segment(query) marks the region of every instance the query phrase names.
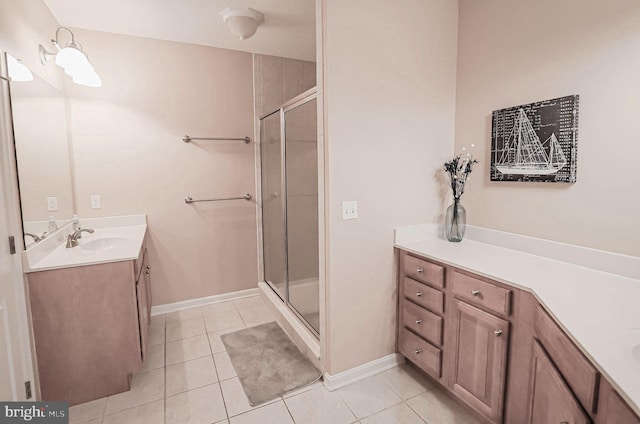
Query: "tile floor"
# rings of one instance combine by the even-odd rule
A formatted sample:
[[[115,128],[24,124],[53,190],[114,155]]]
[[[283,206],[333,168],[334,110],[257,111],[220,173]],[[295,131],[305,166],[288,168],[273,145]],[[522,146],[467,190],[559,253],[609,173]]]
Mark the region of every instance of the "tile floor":
[[[348,424],[352,423],[373,424],[411,424],[415,423],[444,424],[479,423],[443,392],[435,387],[422,375],[409,365],[403,365],[329,393],[321,381],[253,408],[249,405],[220,337],[224,333],[272,321],[273,317],[260,296],[241,299],[198,307],[152,318],[149,355],[141,372],[134,375],[130,391],[72,407],[70,413],[70,424],[145,424],[149,423],[170,424],[277,424],[281,423],[294,424]]]

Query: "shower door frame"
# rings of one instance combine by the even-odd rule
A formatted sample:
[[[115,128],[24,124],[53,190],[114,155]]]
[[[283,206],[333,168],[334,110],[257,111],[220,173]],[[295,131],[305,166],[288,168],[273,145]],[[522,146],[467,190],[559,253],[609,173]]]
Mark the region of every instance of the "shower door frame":
[[[261,208],[261,227],[262,241],[261,245],[262,249],[262,278],[276,295],[282,300],[284,304],[315,337],[320,341],[320,329],[316,330],[304,317],[289,301],[289,277],[287,211],[287,202],[286,195],[287,191],[286,166],[286,139],[285,114],[289,111],[293,110],[311,101],[316,100],[316,118],[318,113],[318,95],[317,86],[306,91],[286,102],[276,109],[259,117],[260,150],[259,154],[260,160],[260,187],[261,205],[263,204],[262,191],[262,155],[263,151],[262,136],[262,120],[276,113],[280,113],[280,120],[281,176],[281,192],[283,217],[284,239],[284,262],[285,298],[283,299],[278,292],[271,281],[268,280],[264,272],[265,267],[264,260],[265,241],[264,238],[264,215]],[[316,148],[318,153],[320,146],[316,130]],[[320,203],[318,199],[318,226],[320,219]],[[318,243],[319,268],[321,263],[320,258],[320,242]],[[320,162],[319,162],[316,170],[319,179]],[[321,308],[321,300],[319,296],[319,311]],[[320,279],[320,269],[318,269],[318,279]],[[319,241],[321,236],[319,231]]]

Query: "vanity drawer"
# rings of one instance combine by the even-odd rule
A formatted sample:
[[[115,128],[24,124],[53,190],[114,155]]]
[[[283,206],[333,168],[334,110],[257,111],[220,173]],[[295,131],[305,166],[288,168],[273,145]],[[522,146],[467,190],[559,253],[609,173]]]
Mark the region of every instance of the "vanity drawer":
[[[435,378],[440,378],[441,374],[441,350],[433,346],[413,333],[405,328],[401,330],[400,348],[399,346],[400,353],[424,371]]]
[[[405,253],[403,261],[404,274],[415,280],[440,288],[444,288],[444,269],[443,267],[406,254]]]
[[[444,294],[441,292],[426,285],[407,277],[403,277],[403,291],[405,299],[409,299],[415,303],[436,313],[443,314],[444,308]]]
[[[591,413],[595,412],[596,402],[596,396],[599,380],[599,374],[590,362],[574,344],[564,332],[544,310],[538,305],[534,327],[534,335],[541,343],[558,370],[585,409]]]
[[[457,297],[463,299],[469,303],[481,306],[500,314],[506,315],[510,315],[511,290],[506,289],[470,276],[455,272],[453,274],[452,292]]]
[[[420,307],[405,299],[403,302],[403,325],[430,342],[436,345],[442,345],[442,318]]]

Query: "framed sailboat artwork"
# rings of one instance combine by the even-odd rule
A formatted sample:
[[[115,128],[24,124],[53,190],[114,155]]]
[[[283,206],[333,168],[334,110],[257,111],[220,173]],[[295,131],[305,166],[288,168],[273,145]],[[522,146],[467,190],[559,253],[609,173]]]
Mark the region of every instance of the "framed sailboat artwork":
[[[579,95],[567,96],[494,111],[492,115],[491,158],[491,181],[563,182],[564,183],[576,183]]]

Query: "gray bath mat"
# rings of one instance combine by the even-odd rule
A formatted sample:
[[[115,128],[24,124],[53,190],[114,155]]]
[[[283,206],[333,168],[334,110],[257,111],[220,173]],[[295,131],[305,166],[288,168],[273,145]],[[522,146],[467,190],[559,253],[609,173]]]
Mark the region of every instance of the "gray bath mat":
[[[303,355],[291,341],[275,321],[235,332],[222,335],[221,337],[231,361],[249,401],[252,406],[257,405],[276,398],[289,391],[302,387],[319,379],[321,373]]]

